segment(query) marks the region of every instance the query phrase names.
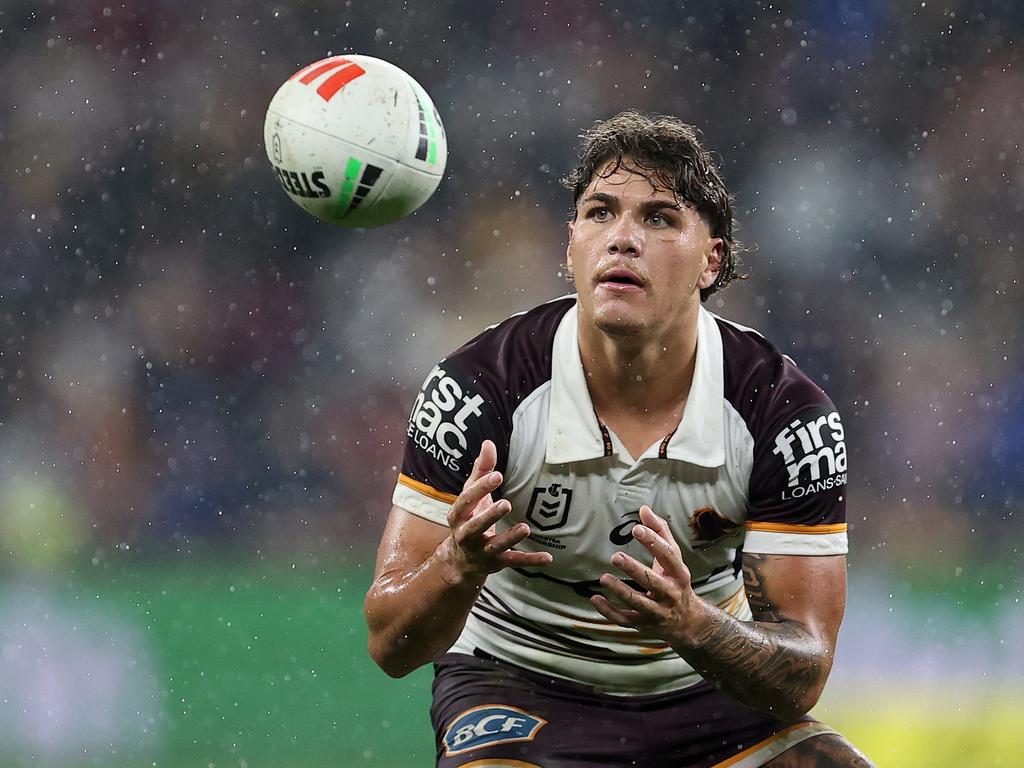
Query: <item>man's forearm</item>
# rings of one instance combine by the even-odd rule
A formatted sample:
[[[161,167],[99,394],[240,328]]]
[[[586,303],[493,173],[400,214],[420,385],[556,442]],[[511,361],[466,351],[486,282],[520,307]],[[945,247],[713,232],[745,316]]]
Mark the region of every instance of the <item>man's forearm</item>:
[[[801,717],[817,702],[831,668],[833,651],[845,605],[845,557],[814,558],[743,553],[744,591],[752,613],[760,621],[742,622],[693,593],[690,571],[666,521],[645,505],[640,508],[641,524],[634,526],[633,535],[655,559],[652,567],[623,552],[614,553],[610,562],[636,584],[630,585],[609,573],[602,576],[600,584],[617,603],[600,593],[590,599],[600,613],[616,625],[633,628],[663,639],[708,681],[737,700],[788,721]]]
[[[451,647],[461,631],[485,578],[468,578],[452,566],[448,551],[453,541],[449,538],[441,543],[435,553],[414,570],[381,574],[368,591],[364,610],[370,632],[370,654],[381,668],[392,677],[400,677],[429,662]]]
[[[827,647],[800,624],[792,621],[770,622],[743,622],[715,607],[705,603],[706,610],[687,638],[673,643],[675,650],[708,681],[738,701],[786,720],[796,719],[804,714],[816,703],[831,667],[831,660]]]

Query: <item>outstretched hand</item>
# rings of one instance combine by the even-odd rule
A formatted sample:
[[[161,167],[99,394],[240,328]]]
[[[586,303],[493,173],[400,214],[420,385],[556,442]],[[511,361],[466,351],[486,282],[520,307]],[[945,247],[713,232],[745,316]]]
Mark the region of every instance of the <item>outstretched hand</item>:
[[[640,522],[632,529],[633,535],[654,557],[653,566],[649,567],[624,552],[616,552],[611,559],[611,563],[645,591],[632,588],[622,580],[610,574],[603,574],[600,580],[602,587],[622,605],[617,605],[603,595],[596,595],[591,598],[593,604],[604,617],[621,626],[635,628],[649,635],[660,637],[673,646],[682,639],[701,600],[692,590],[690,573],[682,558],[681,550],[673,537],[666,521],[655,514],[648,505],[640,508]]]
[[[470,475],[448,513],[448,523],[452,533],[454,565],[463,576],[485,576],[509,566],[543,566],[552,563],[552,556],[546,552],[527,553],[515,550],[515,546],[529,536],[531,528],[525,523],[520,523],[501,533],[496,532],[496,523],[511,511],[511,503],[504,499],[493,501],[491,494],[502,484],[502,474],[496,471],[497,451],[493,441],[485,440]]]

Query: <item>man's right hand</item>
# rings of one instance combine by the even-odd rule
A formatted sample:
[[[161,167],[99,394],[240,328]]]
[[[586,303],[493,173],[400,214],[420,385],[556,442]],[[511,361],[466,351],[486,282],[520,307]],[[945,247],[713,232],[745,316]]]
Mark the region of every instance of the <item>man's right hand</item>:
[[[494,471],[497,460],[496,447],[492,441],[485,440],[462,491],[450,509],[447,517],[452,536],[442,544],[443,557],[449,567],[449,572],[444,578],[450,585],[467,581],[481,584],[487,575],[509,566],[543,566],[552,563],[552,555],[547,552],[527,553],[512,549],[531,534],[527,523],[520,523],[501,533],[495,532],[495,524],[511,511],[511,503],[504,499],[493,501],[491,493],[502,484],[502,473]]]

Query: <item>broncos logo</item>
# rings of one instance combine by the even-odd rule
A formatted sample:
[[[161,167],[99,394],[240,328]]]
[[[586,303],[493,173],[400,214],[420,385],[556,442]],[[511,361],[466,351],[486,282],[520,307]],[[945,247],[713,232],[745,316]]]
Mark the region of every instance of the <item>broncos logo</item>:
[[[722,516],[713,507],[707,506],[695,510],[691,515],[689,523],[693,537],[693,544],[698,547],[706,547],[723,537],[731,534],[742,528],[742,523],[737,523]]]

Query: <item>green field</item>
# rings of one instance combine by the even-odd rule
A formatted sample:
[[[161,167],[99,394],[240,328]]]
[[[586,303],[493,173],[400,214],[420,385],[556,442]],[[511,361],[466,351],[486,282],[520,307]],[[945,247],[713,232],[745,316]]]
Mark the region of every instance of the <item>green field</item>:
[[[873,759],[880,768],[981,768],[996,767],[1015,768],[1024,764],[1024,731],[1020,726],[1024,709],[1021,700],[1013,701],[1009,696],[989,702],[980,699],[959,711],[948,711],[940,705],[938,711],[926,701],[905,698],[898,691],[882,692],[883,705],[866,704],[830,707],[828,714],[815,713],[841,730]],[[941,703],[943,693],[937,690],[934,694]]]
[[[99,577],[30,584],[29,589],[6,580],[1,609],[11,610],[11,594],[42,595],[48,619],[62,612],[86,641],[128,633],[146,648],[144,668],[128,665],[146,686],[155,717],[146,733],[133,733],[138,724],[129,718],[114,742],[74,753],[14,751],[0,743],[0,767],[129,766],[227,768],[323,768],[367,765],[389,768],[432,765],[432,740],[427,715],[430,675],[427,669],[396,682],[379,672],[366,656],[361,602],[368,576],[366,569],[352,566],[328,573],[246,568],[148,569]],[[893,680],[893,689],[853,700],[830,689],[816,714],[845,732],[883,768],[930,768],[1021,765],[1024,746],[1020,701],[937,691],[928,696],[908,697]]]

